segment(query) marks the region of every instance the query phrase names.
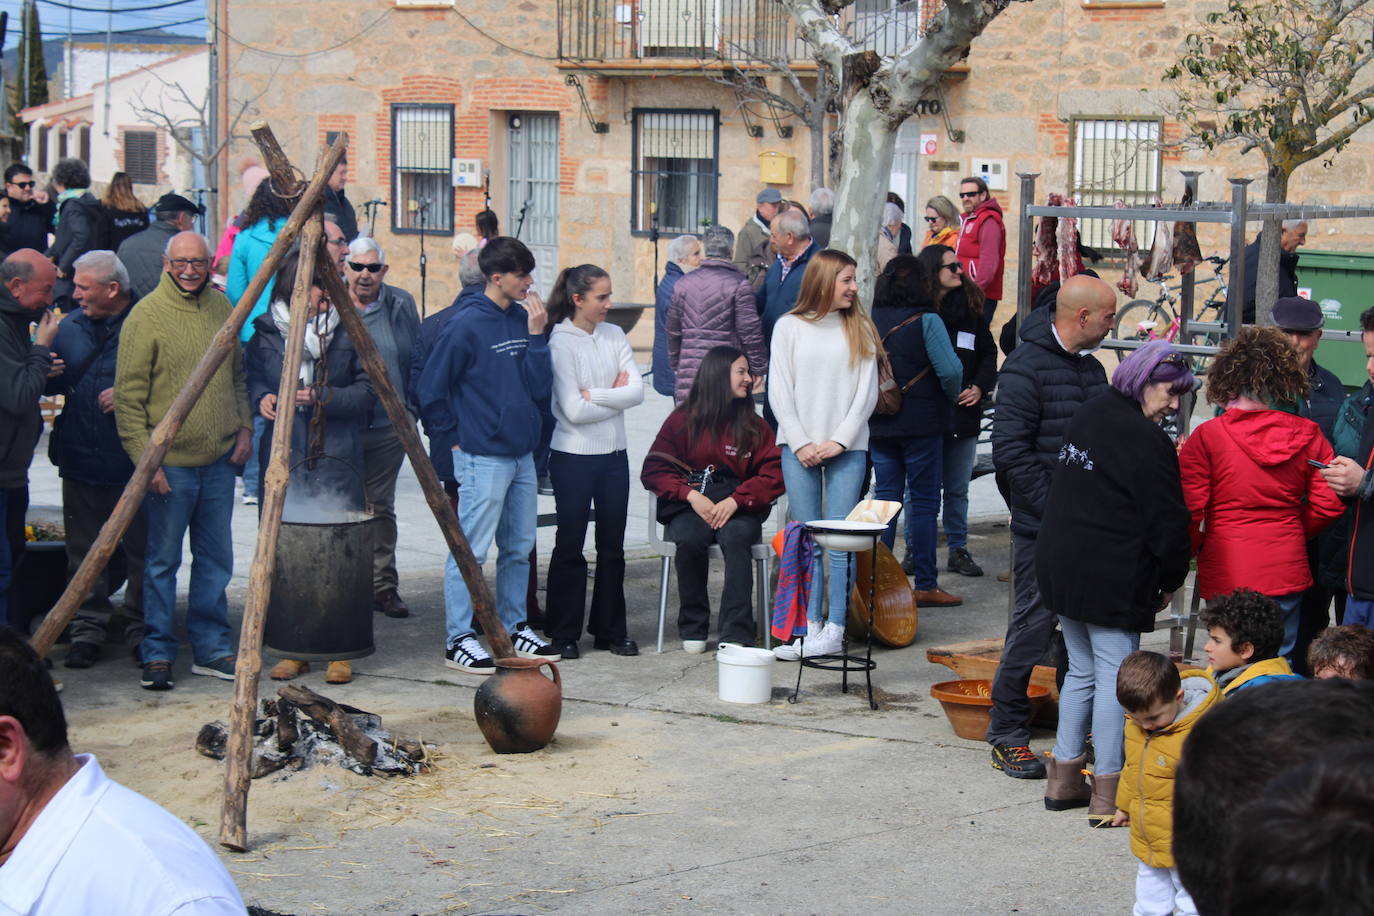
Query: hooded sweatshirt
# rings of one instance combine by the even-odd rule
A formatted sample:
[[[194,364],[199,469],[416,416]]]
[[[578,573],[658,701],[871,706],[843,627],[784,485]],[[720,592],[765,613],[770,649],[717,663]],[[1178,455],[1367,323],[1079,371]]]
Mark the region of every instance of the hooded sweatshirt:
[[[226,281],[225,292],[232,305],[236,305],[247,289],[253,276],[262,263],[286,221],[284,217],[273,219],[261,219],[240,232],[234,239]],[[255,319],[267,312],[272,296],[274,277],[269,279],[240,332],[240,341],[246,343],[255,333]]]
[[[1126,720],[1124,767],[1118,784],[1116,806],[1129,814],[1130,845],[1132,853],[1145,864],[1157,868],[1175,868],[1172,852],[1172,803],[1177,765],[1187,736],[1196,722],[1220,697],[1220,693],[1208,674],[1200,671],[1189,671],[1182,674],[1183,705],[1172,723],[1152,733],[1145,733],[1131,718]]]
[[[1198,559],[1198,587],[1204,600],[1244,587],[1272,596],[1288,595],[1309,588],[1313,583],[1305,543],[1341,515],[1344,506],[1308,459],[1329,463],[1334,453],[1316,423],[1280,410],[1231,410],[1199,426],[1180,451],[1180,471],[1185,500],[1191,515],[1192,546]]]
[[[580,455],[603,455],[627,449],[623,411],[642,403],[644,395],[643,381],[624,331],[609,322],[600,322],[590,335],[567,319],[553,327],[548,344],[553,366],[553,390],[552,409],[556,422],[550,448],[561,452]],[[617,376],[624,371],[628,377],[627,385],[613,387]],[[582,390],[587,390],[589,400],[582,397]]]
[[[538,402],[552,394],[552,364],[547,342],[542,334],[529,334],[525,309],[513,302],[504,310],[485,295],[477,296],[442,329],[420,377],[417,394],[430,435],[449,436],[464,451],[477,455],[519,457],[533,452],[539,441],[542,423]]]

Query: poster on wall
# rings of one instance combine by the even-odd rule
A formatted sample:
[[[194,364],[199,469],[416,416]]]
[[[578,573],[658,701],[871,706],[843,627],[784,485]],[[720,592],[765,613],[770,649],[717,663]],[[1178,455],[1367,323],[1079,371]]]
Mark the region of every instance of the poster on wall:
[[[923,155],[934,155],[938,152],[937,134],[920,134],[919,152]]]

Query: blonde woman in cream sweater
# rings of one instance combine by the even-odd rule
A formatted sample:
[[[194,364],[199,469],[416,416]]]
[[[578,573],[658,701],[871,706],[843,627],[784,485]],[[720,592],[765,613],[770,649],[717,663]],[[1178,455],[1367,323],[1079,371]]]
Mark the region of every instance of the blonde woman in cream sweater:
[[[585,623],[596,648],[627,657],[638,654],[637,644],[627,634],[623,545],[629,499],[629,473],[623,412],[643,402],[643,381],[623,330],[605,320],[611,307],[612,285],[606,270],[588,263],[562,270],[549,297],[550,348],[554,372],[552,409],[556,422],[549,461],[558,521],[547,581],[546,634],[566,660],[580,657],[579,640]],[[595,508],[596,575],[589,615],[585,613],[587,563],[582,550],[593,504]]]
[[[854,260],[841,251],[825,250],[814,255],[806,268],[795,308],[776,323],[771,342],[768,399],[778,425],[777,442],[782,452],[782,466],[791,517],[798,521],[845,517],[859,500],[867,470],[868,422],[878,397],[877,336],[873,324],[858,303]],[[837,653],[841,650],[846,616],[849,553],[829,551],[828,563],[823,563],[818,551],[812,574],[807,634],[799,644],[780,646],[774,652],[785,660]]]

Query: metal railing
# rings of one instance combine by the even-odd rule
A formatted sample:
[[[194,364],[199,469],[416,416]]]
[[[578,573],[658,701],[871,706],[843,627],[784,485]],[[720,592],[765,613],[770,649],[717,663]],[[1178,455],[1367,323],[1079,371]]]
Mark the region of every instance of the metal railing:
[[[741,63],[809,60],[812,55],[778,0],[558,0],[559,59],[584,62],[647,61],[660,60]],[[939,9],[941,0],[860,0],[839,13],[838,22],[855,45],[889,57],[917,40]]]

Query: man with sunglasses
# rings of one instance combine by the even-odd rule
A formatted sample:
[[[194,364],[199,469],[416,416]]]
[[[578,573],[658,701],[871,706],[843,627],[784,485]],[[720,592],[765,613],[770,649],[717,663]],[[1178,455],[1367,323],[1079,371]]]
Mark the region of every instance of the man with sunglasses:
[[[421,321],[412,294],[383,282],[388,270],[382,248],[373,238],[359,237],[348,245],[344,271],[354,307],[358,310],[381,355],[392,385],[405,396],[408,390],[411,358]],[[395,555],[397,540],[395,497],[398,476],[404,459],[404,449],[386,411],[378,401],[374,406],[364,438],[365,499],[376,517],[373,562],[374,610],[396,619],[409,616],[409,608],[399,595]],[[414,415],[413,397],[406,396]]]
[[[30,248],[41,252],[48,248],[48,234],[53,224],[55,202],[42,195],[41,203],[35,190],[36,184],[30,168],[22,163],[13,163],[5,171],[5,195],[9,206],[8,215],[0,217],[0,258],[21,249]]]
[[[992,197],[984,178],[971,176],[961,180],[959,194],[960,202],[963,212],[962,225],[956,248],[956,253],[963,270],[985,293],[984,315],[990,325],[1003,292],[1003,276],[1006,245],[1006,234],[1002,210],[996,199]]]

